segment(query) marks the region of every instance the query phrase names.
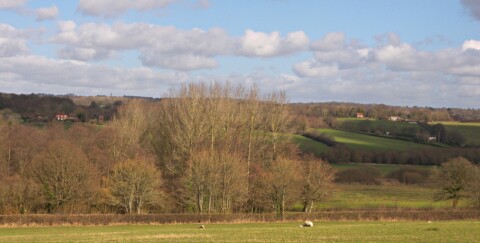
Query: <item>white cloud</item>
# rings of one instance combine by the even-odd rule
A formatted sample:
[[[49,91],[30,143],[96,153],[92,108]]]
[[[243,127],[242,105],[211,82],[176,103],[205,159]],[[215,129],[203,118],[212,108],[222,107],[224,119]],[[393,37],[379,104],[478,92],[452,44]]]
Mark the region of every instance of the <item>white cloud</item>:
[[[168,55],[160,56],[154,55],[144,54],[141,58],[143,64],[147,66],[156,67],[161,67],[187,71],[191,70],[200,69],[209,69],[214,68],[218,66],[217,62],[214,59],[203,56],[186,54],[180,55]]]
[[[476,40],[468,40],[464,42],[462,46],[462,50],[465,51],[469,49],[471,49],[475,50],[480,51],[480,41]]]
[[[143,67],[137,68],[120,68],[90,64],[78,61],[58,60],[51,59],[39,56],[27,55],[29,56],[20,56],[0,58],[0,81],[13,86],[17,83],[21,83],[33,85],[45,85],[50,86],[63,87],[55,92],[64,94],[66,89],[84,88],[114,90],[133,90],[142,91],[146,89],[162,89],[188,80],[188,75],[183,73],[169,72],[158,72],[151,69]]]
[[[316,93],[321,89],[323,100],[329,100],[383,103],[388,100],[390,104],[401,105],[419,105],[452,106],[456,105],[478,107],[478,101],[475,101],[475,94],[478,98],[480,79],[480,41],[472,40],[465,41],[461,47],[427,51],[418,49],[414,46],[404,42],[396,35],[392,33],[377,38],[377,45],[369,46],[363,46],[354,41],[348,42],[342,33],[331,33],[312,43],[313,58],[305,60],[293,65],[292,69],[301,80],[302,86],[308,86],[308,90],[295,89],[292,96],[305,97],[315,97]]]
[[[65,46],[59,53],[61,57],[79,60],[84,60],[105,59],[111,57],[113,52],[129,50],[135,50],[140,52],[139,58],[145,66],[158,67],[180,70],[188,70],[210,68],[215,68],[218,64],[212,57],[224,54],[228,54],[234,46],[234,40],[226,34],[223,30],[216,28],[205,31],[200,29],[184,30],[180,30],[171,26],[162,26],[139,23],[127,24],[120,23],[111,26],[105,24],[89,23],[79,26],[73,22],[69,21],[59,23],[59,32],[51,41]]]
[[[19,39],[9,39],[1,37],[0,38],[0,57],[4,57],[13,56],[20,54],[26,53],[28,52],[28,48],[25,40]]]
[[[417,65],[418,57],[415,49],[411,46],[404,43],[399,45],[389,45],[375,49],[374,54],[376,61],[387,65],[393,69],[399,69],[403,70],[408,69],[413,69],[418,67]]]
[[[115,16],[120,15],[130,10],[134,10],[143,11],[167,7],[168,5],[177,0],[80,0],[76,10],[84,14],[94,16],[111,17]]]
[[[269,34],[262,32],[256,32],[249,29],[245,31],[245,35],[241,38],[240,45],[239,54],[247,56],[269,57],[282,55],[286,55],[305,50],[307,49],[309,42],[307,35],[302,31],[288,33],[286,37],[281,37],[279,32],[273,32]]]
[[[323,51],[321,52],[328,51],[332,51],[339,50],[343,48],[345,44],[345,37],[344,33],[338,32],[332,32],[334,33],[329,33],[324,36],[323,38],[312,43],[312,49],[316,51]]]
[[[134,23],[130,24],[120,23],[111,25],[94,23],[88,23],[78,26],[72,21],[59,22],[59,32],[50,41],[65,46],[58,52],[62,58],[68,58],[76,60],[95,60],[112,57],[111,53],[128,50],[134,50],[139,52],[139,58],[145,66],[183,70],[206,69],[214,68],[219,65],[213,58],[222,55],[237,55],[269,57],[291,54],[303,50],[308,47],[308,39],[304,32],[292,32],[283,37],[277,32],[269,34],[247,30],[245,36],[239,38],[230,36],[223,30],[219,28],[214,28],[207,30],[197,29],[181,30],[171,26],[163,26],[141,23]]]
[[[43,8],[39,8],[35,10],[36,15],[37,17],[35,18],[39,21],[51,19],[55,19],[58,16],[59,12],[57,6],[53,5],[54,6]]]
[[[337,75],[339,70],[338,71],[338,66],[335,64],[325,64],[312,60],[308,60],[303,62],[295,64],[293,68],[294,71],[298,76],[303,77],[331,77]]]
[[[13,9],[21,6],[25,4],[26,0],[0,0],[0,9]]]
[[[60,49],[57,53],[60,58],[67,59],[79,60],[81,61],[100,60],[106,59],[111,56],[112,56],[112,51],[106,50],[88,48],[72,47],[70,48],[64,48]]]
[[[28,53],[29,49],[27,45],[27,35],[24,31],[18,30],[13,27],[9,25],[4,24],[0,24],[0,57],[5,57]]]

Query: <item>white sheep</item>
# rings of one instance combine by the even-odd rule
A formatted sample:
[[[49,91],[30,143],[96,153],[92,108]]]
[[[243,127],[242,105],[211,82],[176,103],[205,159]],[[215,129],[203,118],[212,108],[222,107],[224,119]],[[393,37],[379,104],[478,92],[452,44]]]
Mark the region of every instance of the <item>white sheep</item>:
[[[313,227],[313,222],[311,221],[307,221],[309,220],[305,221],[303,225],[300,226],[302,227]]]

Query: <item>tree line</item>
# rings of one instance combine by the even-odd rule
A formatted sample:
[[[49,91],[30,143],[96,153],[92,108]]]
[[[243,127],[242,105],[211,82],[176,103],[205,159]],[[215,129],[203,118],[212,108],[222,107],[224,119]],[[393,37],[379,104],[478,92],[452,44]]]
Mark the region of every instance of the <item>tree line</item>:
[[[32,213],[122,213],[135,214],[153,212],[195,212],[199,213],[260,212],[275,211],[280,219],[288,205],[293,202],[303,202],[305,212],[312,210],[314,203],[329,195],[335,171],[326,163],[312,157],[302,157],[296,146],[287,140],[288,124],[287,98],[284,93],[272,93],[262,96],[256,87],[246,88],[241,86],[199,83],[184,85],[180,89],[172,91],[169,97],[160,101],[132,100],[120,107],[114,119],[103,126],[75,124],[67,129],[63,123],[49,123],[42,128],[9,122],[0,122],[0,213],[7,214]]]
[[[406,120],[423,122],[440,121],[480,122],[480,109],[443,108],[423,107],[415,107],[392,106],[381,104],[362,104],[352,103],[330,102],[325,103],[292,103],[288,105],[292,108],[291,113],[299,127],[308,128],[318,128],[327,126],[332,127],[333,118],[342,118],[357,117],[357,113],[361,113],[364,117],[379,120],[387,120],[393,116]]]

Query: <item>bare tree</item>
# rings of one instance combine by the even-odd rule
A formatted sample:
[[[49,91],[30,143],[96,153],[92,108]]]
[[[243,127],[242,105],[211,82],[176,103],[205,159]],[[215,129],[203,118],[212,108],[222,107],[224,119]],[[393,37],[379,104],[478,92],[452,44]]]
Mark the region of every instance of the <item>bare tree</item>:
[[[285,132],[287,124],[287,113],[286,106],[287,100],[286,96],[284,92],[279,93],[273,93],[268,96],[264,108],[265,119],[265,123],[267,126],[267,131],[269,132],[271,145],[271,160],[274,161],[278,155],[279,151],[279,144],[284,143],[286,139],[281,137],[284,132]]]
[[[317,160],[312,156],[305,159],[302,164],[302,182],[303,186],[301,194],[301,198],[303,202],[303,212],[311,212],[314,206],[314,203],[319,201],[329,196],[331,192],[333,185],[333,181],[335,177],[335,170],[327,163],[321,160]]]
[[[114,135],[112,156],[115,161],[119,161],[133,158],[137,156],[137,152],[142,149],[139,148],[142,142],[142,139],[146,134],[147,129],[151,113],[148,106],[145,101],[134,99],[128,101],[125,105],[119,109],[118,114],[112,122],[112,126],[114,131]]]
[[[283,220],[287,201],[290,197],[294,198],[297,191],[299,191],[297,187],[300,178],[299,169],[299,161],[281,157],[279,157],[271,163],[267,176],[266,180],[269,187],[269,192],[275,208],[276,209],[277,217],[281,220]]]
[[[140,214],[145,206],[157,203],[160,195],[161,177],[160,173],[154,164],[145,160],[135,159],[120,162],[115,165],[109,182],[112,195],[113,195],[116,200],[118,205],[125,209],[125,211],[129,214],[135,213]]]
[[[45,151],[38,154],[34,159],[33,170],[32,170],[34,177],[42,187],[44,195],[47,201],[47,208],[50,213],[70,203],[80,204],[93,196],[97,187],[96,170],[88,163],[86,155],[78,148],[69,142],[58,140],[50,143]]]

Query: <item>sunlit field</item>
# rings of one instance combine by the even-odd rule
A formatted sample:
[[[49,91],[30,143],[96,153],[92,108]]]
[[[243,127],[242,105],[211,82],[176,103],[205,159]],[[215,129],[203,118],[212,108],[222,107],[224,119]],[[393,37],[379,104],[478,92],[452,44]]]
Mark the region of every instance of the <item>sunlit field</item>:
[[[314,228],[304,228],[300,227],[301,222],[275,223],[223,224],[206,224],[204,229],[200,229],[198,224],[156,225],[128,225],[106,226],[72,226],[38,227],[0,228],[0,242],[146,242],[320,242],[324,241],[333,242],[477,242],[480,238],[480,221],[443,221],[435,222],[415,221],[411,222],[367,221],[354,222],[350,221],[341,221],[339,222],[314,222]]]
[[[448,131],[456,131],[463,135],[464,136],[466,140],[466,144],[476,146],[480,146],[480,123],[472,123],[452,122],[441,122],[445,127]]]
[[[379,137],[362,134],[331,129],[317,129],[319,132],[328,134],[334,137],[336,142],[342,143],[346,145],[352,149],[371,150],[378,151],[401,151],[411,149],[427,148],[431,148],[431,146],[410,142],[393,139]]]
[[[409,185],[337,185],[335,191],[330,199],[317,205],[317,209],[357,209],[380,208],[411,208],[415,209],[434,208],[451,208],[451,201],[434,201],[434,195],[437,191],[436,189],[423,186]],[[464,200],[460,201],[459,207],[464,207],[468,206],[468,202]]]

